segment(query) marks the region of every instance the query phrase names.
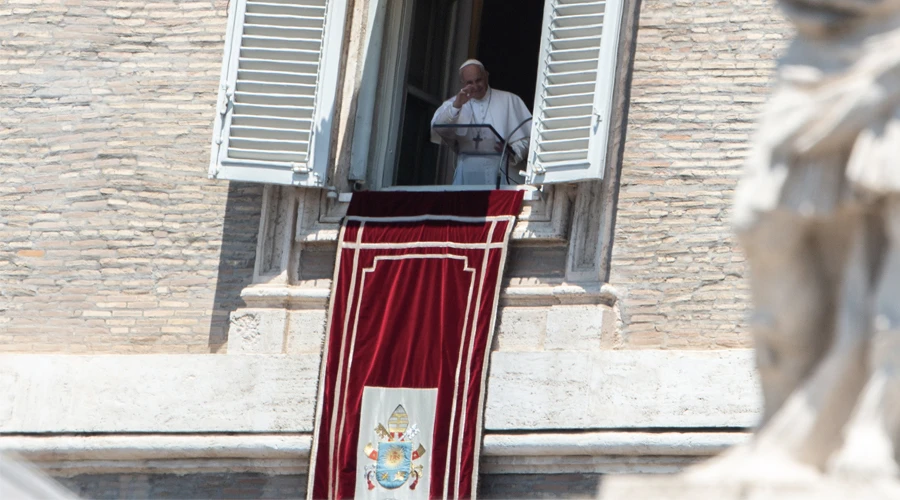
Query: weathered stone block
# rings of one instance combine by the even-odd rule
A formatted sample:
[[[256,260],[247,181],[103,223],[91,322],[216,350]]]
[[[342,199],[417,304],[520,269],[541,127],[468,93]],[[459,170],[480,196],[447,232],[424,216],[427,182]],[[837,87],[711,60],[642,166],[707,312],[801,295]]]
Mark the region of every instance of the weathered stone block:
[[[752,350],[687,351],[658,350],[617,350],[613,351],[492,352],[484,428],[488,430],[517,429],[554,429],[748,427],[755,424],[760,405]]]
[[[288,311],[282,309],[241,309],[231,314],[228,336],[228,352],[243,354],[279,354],[284,353]]]
[[[0,394],[0,433],[71,433],[264,432],[310,432],[312,428],[320,355],[289,356],[279,355],[189,355],[131,354],[102,356],[14,354],[0,356],[0,387],[7,389]]]
[[[545,350],[563,350],[594,351],[600,349],[604,323],[604,316],[612,314],[612,310],[607,305],[562,305],[552,306],[547,315]]]
[[[548,311],[543,307],[501,307],[498,311],[498,326],[494,343],[494,350],[511,351],[542,351],[544,347],[544,339],[546,330]]]
[[[322,352],[325,337],[326,319],[326,310],[301,310],[290,312],[286,344],[286,354],[299,354],[304,353],[318,354]]]

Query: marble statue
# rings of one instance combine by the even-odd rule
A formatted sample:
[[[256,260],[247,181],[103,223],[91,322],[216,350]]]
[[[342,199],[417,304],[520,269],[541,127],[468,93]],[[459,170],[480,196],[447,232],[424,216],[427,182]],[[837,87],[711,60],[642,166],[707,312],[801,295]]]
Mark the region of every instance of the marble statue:
[[[765,112],[735,200],[735,220],[739,239],[746,252],[754,311],[750,321],[763,395],[764,415],[752,443],[721,461],[757,458],[757,467],[743,468],[749,474],[798,475],[796,468],[857,478],[897,478],[896,444],[900,430],[900,0],[780,0],[798,33],[778,67],[778,84]]]
[[[663,483],[643,487],[624,480],[600,495],[604,498],[625,498],[643,494],[669,498],[900,498],[898,459],[900,431],[900,0],[779,0],[781,6],[798,33],[779,63],[776,88],[763,114],[754,145],[736,193],[734,216],[738,237],[746,255],[754,310],[750,321],[763,395],[764,413],[752,440]],[[702,485],[751,485],[731,492],[691,488]]]
[[[0,498],[7,500],[77,500],[77,497],[55,481],[35,467],[20,459],[0,453]]]

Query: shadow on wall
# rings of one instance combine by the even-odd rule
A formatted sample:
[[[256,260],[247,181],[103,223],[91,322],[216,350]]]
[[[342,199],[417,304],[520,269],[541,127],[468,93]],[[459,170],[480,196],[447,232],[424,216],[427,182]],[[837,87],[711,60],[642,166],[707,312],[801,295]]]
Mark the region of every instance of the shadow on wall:
[[[570,473],[556,474],[483,474],[479,476],[478,497],[483,500],[520,499],[592,499],[596,497],[603,475],[595,473]]]
[[[226,345],[230,313],[246,305],[240,297],[241,290],[252,283],[264,185],[254,183],[230,182],[224,215],[222,235],[213,306],[210,322],[208,344],[211,353],[219,352]]]
[[[175,498],[185,500],[219,498],[269,498],[298,499],[305,498],[307,478],[305,475],[271,475],[249,472],[234,472],[230,473],[154,474],[86,474],[58,479],[66,486],[83,498],[98,499],[140,498],[153,499],[171,499]]]

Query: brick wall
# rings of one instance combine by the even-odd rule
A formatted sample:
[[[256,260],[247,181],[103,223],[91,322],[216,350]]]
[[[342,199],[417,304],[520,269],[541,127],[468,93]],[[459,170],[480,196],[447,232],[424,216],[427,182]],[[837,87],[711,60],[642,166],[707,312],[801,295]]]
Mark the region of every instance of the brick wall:
[[[142,2],[103,0],[9,0],[0,6],[0,79],[0,160],[5,178],[0,188],[0,352],[204,352],[221,350],[228,313],[239,305],[239,290],[250,282],[262,187],[205,180],[226,20],[227,0]],[[768,0],[678,2],[643,0],[613,253],[611,282],[620,289],[623,347],[741,347],[750,344],[743,325],[747,302],[741,254],[736,250],[728,222],[730,200],[758,107],[767,94],[774,61],[789,32]]]
[[[610,281],[621,291],[622,333],[625,347],[674,348],[725,348],[750,346],[744,322],[749,298],[743,276],[743,259],[732,236],[729,222],[731,198],[755,125],[754,120],[771,87],[772,69],[791,32],[769,0],[744,0],[729,2],[705,0],[688,1],[643,0],[634,66],[630,112],[622,171]]]
[[[8,0],[0,5],[0,148],[3,182],[0,186],[0,351],[39,352],[209,352],[223,345],[228,312],[238,306],[240,289],[251,280],[262,187],[209,181],[206,177],[226,18],[227,0],[142,2],[106,0]]]

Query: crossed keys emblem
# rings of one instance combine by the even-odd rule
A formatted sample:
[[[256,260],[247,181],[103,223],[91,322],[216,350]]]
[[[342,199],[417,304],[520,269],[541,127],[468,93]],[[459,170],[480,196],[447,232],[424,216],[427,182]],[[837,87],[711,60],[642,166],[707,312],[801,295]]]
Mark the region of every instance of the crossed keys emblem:
[[[409,417],[402,404],[397,406],[389,418],[387,428],[381,422],[374,429],[378,437],[377,449],[370,441],[364,448],[365,455],[377,463],[365,467],[365,477],[369,491],[374,489],[373,477],[378,484],[387,489],[395,489],[404,485],[412,478],[409,488],[414,491],[423,474],[423,466],[413,463],[425,454],[425,448],[415,439],[419,432],[417,424],[409,425]],[[414,441],[417,447],[413,449]]]

